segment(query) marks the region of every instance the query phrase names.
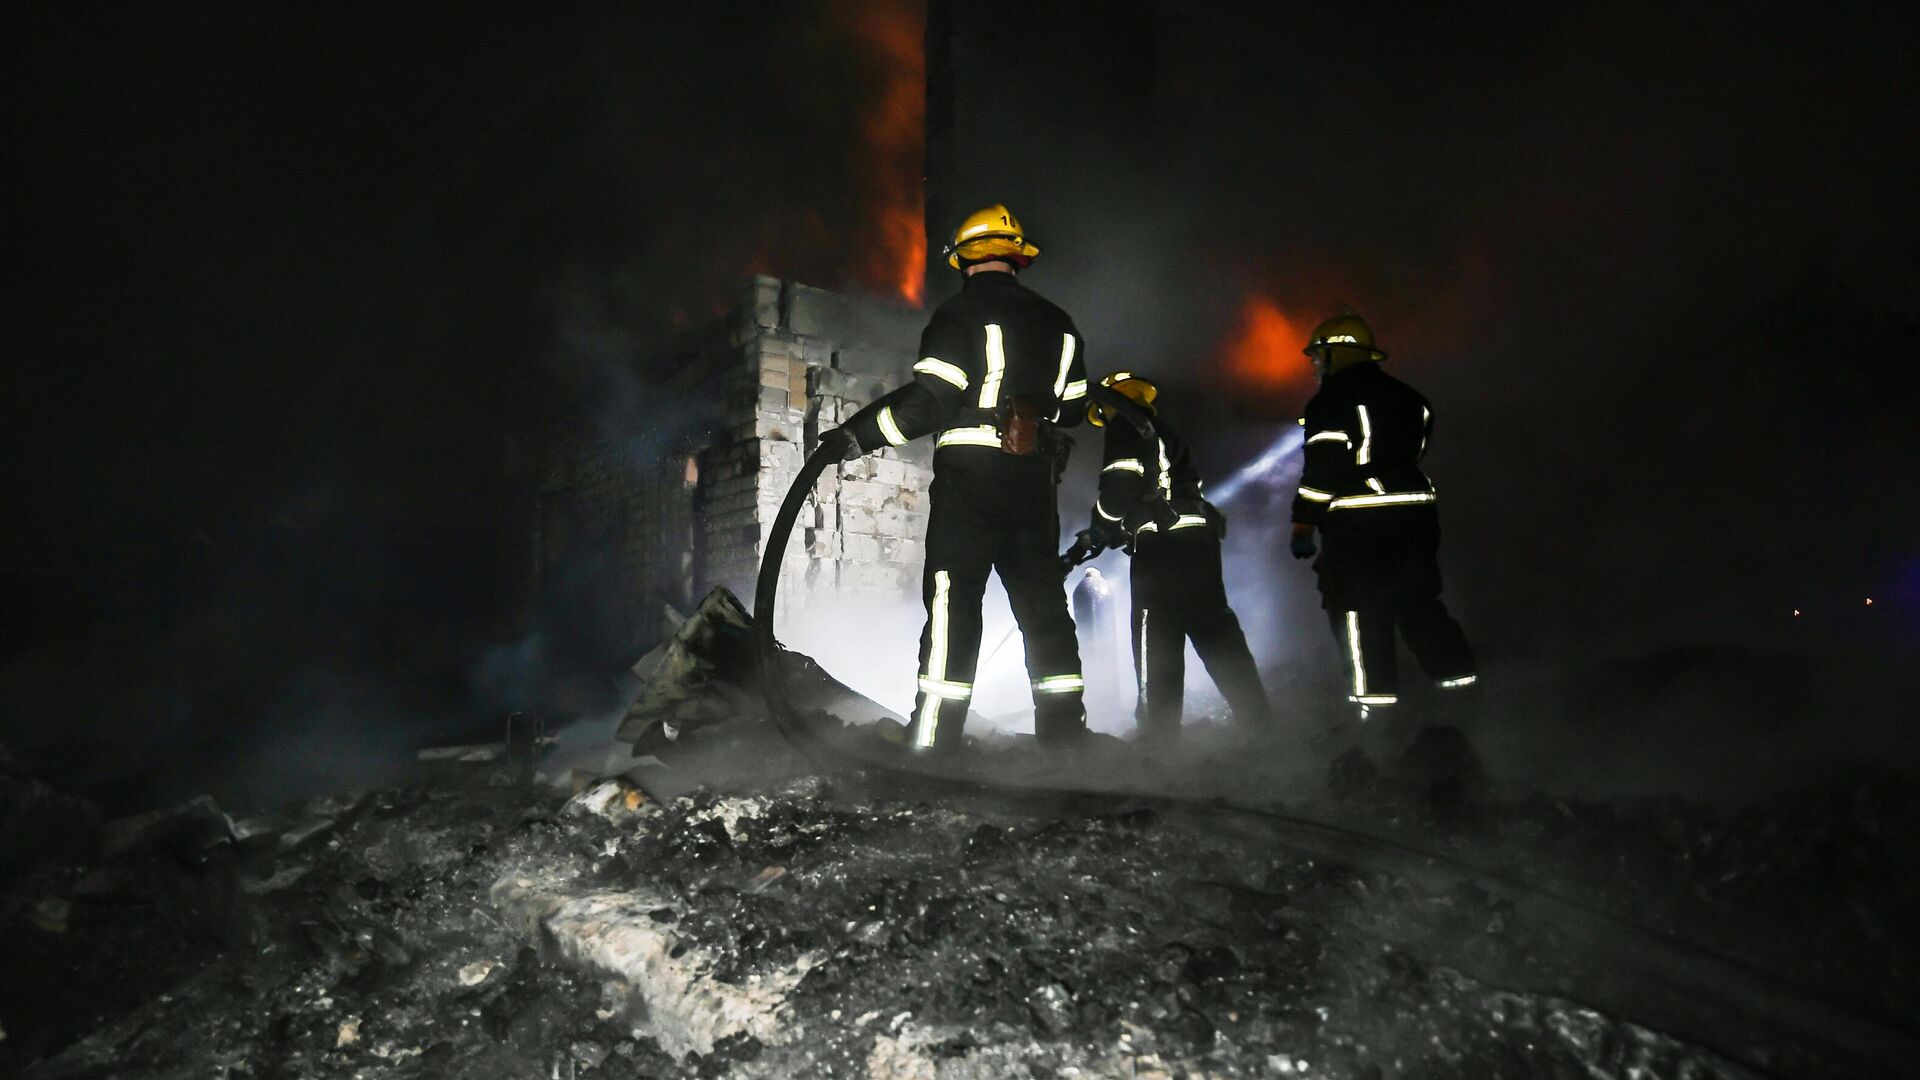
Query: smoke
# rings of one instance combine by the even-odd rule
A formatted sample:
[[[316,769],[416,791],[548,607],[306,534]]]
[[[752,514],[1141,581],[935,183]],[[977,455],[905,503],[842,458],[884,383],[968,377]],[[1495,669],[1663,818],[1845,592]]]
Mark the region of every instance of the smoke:
[[[1860,685],[1895,696],[1909,607],[1862,616],[1859,596],[1898,596],[1920,511],[1885,499],[1920,462],[1905,431],[1918,400],[1910,377],[1920,268],[1920,223],[1906,194],[1920,174],[1914,148],[1886,140],[1919,101],[1885,13],[1685,10],[1618,4],[1433,16],[1362,10],[983,4],[956,5],[956,109],[934,207],[950,217],[998,200],[1020,213],[1044,253],[1025,279],[1077,319],[1094,375],[1128,367],[1162,383],[1162,415],[1193,442],[1216,497],[1232,495],[1228,591],[1288,715],[1318,724],[1321,702],[1339,702],[1333,645],[1307,568],[1286,555],[1288,459],[1270,456],[1314,390],[1299,348],[1306,329],[1337,302],[1366,314],[1391,356],[1386,368],[1428,394],[1438,420],[1428,467],[1440,488],[1446,597],[1477,645],[1489,680],[1486,753],[1509,774],[1540,781],[1576,771],[1553,742],[1562,733],[1597,766],[1579,775],[1621,789],[1680,777],[1644,766],[1648,755],[1705,767],[1755,723],[1751,744],[1800,761],[1819,748],[1876,745],[1912,759],[1871,710],[1843,709],[1848,734],[1806,741]],[[793,638],[859,680],[895,709],[908,703],[918,608],[909,602],[870,618],[884,633],[833,634],[862,616],[822,617]],[[981,714],[1024,707],[1017,639],[982,670]],[[1067,534],[1091,505],[1098,436],[1086,436],[1061,501]],[[1010,73],[993,48],[1012,24],[1047,61]],[[1189,664],[1196,710],[1211,707],[1204,673]],[[993,600],[983,650],[1010,625]],[[1760,709],[1755,689],[1769,686],[1793,708]],[[1126,596],[1123,556],[1100,564]],[[1816,58],[1805,41],[1841,43]]]
[[[590,544],[554,574],[531,630],[517,630],[536,478],[514,464],[541,460],[551,432],[592,432],[640,469],[697,432],[634,364],[728,305],[754,270],[897,295],[918,263],[918,175],[917,74],[899,47],[917,36],[918,6],[820,2],[669,11],[464,12],[457,21],[386,22],[288,12],[33,13],[9,35],[7,114],[31,191],[8,205],[18,319],[8,349],[20,369],[3,468],[14,500],[3,565],[9,607],[3,739],[22,744],[68,737],[76,760],[232,741],[267,748],[303,701],[323,728],[405,741],[492,730],[497,709],[545,695],[591,712],[632,657],[635,630],[604,618],[607,559]],[[319,683],[392,703],[378,710],[326,705]],[[282,760],[319,762],[332,752],[294,750]]]
[[[1858,10],[1833,16],[1849,32],[1845,58],[1806,56],[1803,16],[1778,12],[1739,18],[1735,41],[1719,19],[1636,7],[1602,16],[1594,8],[1447,23],[1341,12],[1337,28],[1308,13],[1280,12],[1229,39],[1207,24],[1184,40],[1234,72],[1259,72],[1237,42],[1363,37],[1374,45],[1364,74],[1334,54],[1305,48],[1266,88],[1232,75],[1193,90],[1181,160],[1215,183],[1200,254],[1297,311],[1344,299],[1369,316],[1393,357],[1386,366],[1430,395],[1438,418],[1431,469],[1441,488],[1452,589],[1492,651],[1575,665],[1657,644],[1707,639],[1762,644],[1786,632],[1790,594],[1866,594],[1882,553],[1910,546],[1884,509],[1831,496],[1894,481],[1913,457],[1881,440],[1895,460],[1871,463],[1852,444],[1912,405],[1912,380],[1873,405],[1846,385],[1883,369],[1875,356],[1911,353],[1912,304],[1888,300],[1886,286],[1914,275],[1914,216],[1896,194],[1913,172],[1913,154],[1884,148],[1879,127],[1915,96]],[[1802,322],[1863,334],[1846,345],[1799,331]],[[1283,139],[1248,137],[1261,117],[1285,118]],[[1839,178],[1823,161],[1874,162]],[[1222,408],[1188,404],[1187,429],[1209,430],[1193,418]],[[1836,86],[1817,73],[1837,67],[1857,76]],[[1274,394],[1274,409],[1295,409],[1300,395]]]
[[[823,3],[482,12],[422,25],[258,11],[30,12],[10,36],[8,116],[29,191],[9,204],[16,304],[9,488],[7,738],[78,731],[135,747],[176,739],[182,728],[256,734],[316,676],[396,703],[380,713],[326,709],[332,723],[424,731],[488,713],[573,670],[626,664],[624,628],[600,625],[601,562],[567,566],[534,638],[511,632],[530,480],[506,467],[511,435],[536,459],[547,431],[592,430],[644,465],[682,438],[675,410],[630,363],[725,309],[751,271],[909,297],[917,249],[912,41],[919,8]],[[1193,441],[1217,494],[1296,417],[1310,390],[1293,335],[1338,300],[1370,318],[1398,373],[1432,398],[1448,592],[1493,671],[1564,685],[1652,657],[1691,645],[1909,663],[1920,503],[1899,497],[1920,460],[1911,432],[1920,289],[1920,150],[1896,137],[1920,103],[1895,13],[1864,7],[1769,9],[1600,4],[1424,14],[1391,9],[979,3],[952,6],[971,23],[948,173],[934,178],[950,216],[1004,199],[1044,249],[1028,280],[1076,316],[1095,374],[1131,366],[1163,383],[1163,414]],[[1304,569],[1284,556],[1284,497],[1251,478],[1233,491],[1229,590],[1277,680],[1319,677],[1327,648]],[[1092,495],[1085,445],[1064,498],[1069,530]]]
[[[1446,597],[1476,643],[1489,676],[1490,754],[1539,780],[1571,767],[1551,746],[1557,732],[1607,766],[1583,775],[1630,787],[1643,760],[1750,762],[1753,746],[1814,767],[1874,744],[1892,761],[1914,761],[1912,749],[1875,709],[1851,707],[1860,689],[1896,701],[1914,656],[1911,607],[1868,613],[1862,598],[1894,593],[1920,531],[1919,503],[1882,499],[1920,464],[1920,444],[1907,437],[1920,383],[1894,373],[1914,358],[1920,221],[1904,192],[1920,174],[1914,148],[1884,138],[1920,97],[1892,42],[1906,17],[1868,10],[1719,12],[1585,6],[1438,19],[1369,10],[1157,11],[1152,122],[1128,129],[1148,149],[1075,162],[1075,190],[1098,190],[1105,174],[1145,175],[1154,198],[1112,228],[1057,235],[1029,278],[1083,321],[1096,371],[1126,366],[1162,381],[1161,414],[1193,441],[1213,493],[1235,492],[1228,583],[1243,621],[1271,629],[1257,650],[1277,680],[1311,679],[1332,653],[1305,568],[1283,555],[1286,506],[1225,485],[1312,393],[1298,339],[1336,301],[1366,314],[1391,357],[1385,368],[1428,394],[1438,421],[1427,466],[1440,488]],[[1100,284],[1126,276],[1153,289],[1082,292],[1054,256],[1084,243],[1100,250]],[[1296,340],[1255,351],[1251,303],[1264,303]],[[1295,384],[1262,383],[1267,359],[1298,375]],[[1662,674],[1676,656],[1700,668],[1695,678]],[[1603,696],[1573,691],[1604,681],[1636,692]],[[1672,784],[1681,771],[1645,768],[1637,775]],[[1814,56],[1805,41],[1837,42],[1837,54]]]

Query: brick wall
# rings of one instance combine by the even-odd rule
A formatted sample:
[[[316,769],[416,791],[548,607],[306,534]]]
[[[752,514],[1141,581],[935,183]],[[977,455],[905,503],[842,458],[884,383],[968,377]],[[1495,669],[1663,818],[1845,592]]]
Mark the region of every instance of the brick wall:
[[[729,586],[749,605],[768,530],[783,497],[820,433],[908,377],[924,313],[759,276],[728,315],[682,335],[669,361],[656,364],[650,395],[696,417],[675,426],[690,433],[638,453],[622,432],[562,437],[547,470],[534,526],[533,561],[538,575],[565,574],[591,558],[607,583],[630,599],[639,641],[656,621],[661,600],[684,610],[714,584]],[[846,464],[820,479],[783,561],[782,607],[826,595],[895,599],[918,596],[932,447],[925,441]]]

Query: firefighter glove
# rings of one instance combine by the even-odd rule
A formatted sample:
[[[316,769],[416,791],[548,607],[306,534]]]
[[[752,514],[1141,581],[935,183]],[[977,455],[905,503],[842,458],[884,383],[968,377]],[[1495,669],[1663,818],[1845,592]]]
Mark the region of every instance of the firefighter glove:
[[[1093,531],[1089,529],[1080,532],[1068,550],[1061,555],[1062,571],[1069,571],[1098,555],[1105,547],[1093,536]]]
[[[1318,552],[1311,527],[1303,530],[1296,527],[1290,541],[1289,550],[1295,559],[1305,559],[1313,557]]]
[[[847,427],[842,426],[831,429],[820,435],[820,446],[824,449],[831,449],[838,460],[845,461],[860,457],[864,453],[854,433]]]
[[[1081,535],[1087,536],[1102,549],[1111,549],[1125,547],[1127,539],[1126,532],[1116,523],[1101,520],[1096,518]]]

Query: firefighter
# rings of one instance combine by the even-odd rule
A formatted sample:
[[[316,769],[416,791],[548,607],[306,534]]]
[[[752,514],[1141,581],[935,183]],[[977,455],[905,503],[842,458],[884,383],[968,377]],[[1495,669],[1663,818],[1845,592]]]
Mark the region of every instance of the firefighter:
[[[907,741],[917,751],[957,749],[972,692],[981,634],[981,602],[990,571],[998,571],[1024,639],[1035,710],[1035,731],[1043,746],[1076,745],[1086,734],[1082,672],[1057,549],[1059,536],[1056,487],[1069,440],[1056,429],[1078,425],[1087,389],[1083,339],[1066,312],[1025,287],[1016,276],[1040,252],[1005,205],[993,205],[966,217],[945,248],[949,265],[964,275],[962,291],[935,310],[922,336],[913,381],[885,395],[823,437],[849,457],[931,434],[937,435],[923,589],[928,618],[920,641],[918,694]]]
[[[1237,723],[1251,733],[1271,726],[1270,706],[1242,629],[1225,596],[1221,552],[1226,517],[1204,499],[1203,485],[1187,444],[1156,414],[1150,438],[1128,423],[1113,423],[1108,406],[1089,406],[1089,421],[1107,432],[1091,532],[1101,546],[1125,548],[1131,555],[1132,633],[1137,689],[1136,719],[1142,741],[1168,741],[1177,737],[1181,728],[1185,678],[1184,649],[1189,639],[1232,709]],[[1123,370],[1101,380],[1154,415],[1158,390],[1153,382]]]
[[[1305,465],[1292,510],[1291,553],[1302,560],[1316,555],[1315,530],[1319,529],[1323,547],[1314,563],[1323,604],[1345,662],[1350,701],[1359,706],[1361,717],[1399,702],[1394,638],[1397,629],[1425,673],[1444,689],[1468,687],[1477,680],[1475,660],[1463,630],[1440,601],[1441,581],[1437,558],[1439,534],[1435,487],[1419,467],[1432,433],[1432,410],[1420,392],[1380,370],[1385,356],[1362,317],[1348,313],[1324,321],[1313,332],[1305,349],[1321,387],[1307,405],[1304,418]]]

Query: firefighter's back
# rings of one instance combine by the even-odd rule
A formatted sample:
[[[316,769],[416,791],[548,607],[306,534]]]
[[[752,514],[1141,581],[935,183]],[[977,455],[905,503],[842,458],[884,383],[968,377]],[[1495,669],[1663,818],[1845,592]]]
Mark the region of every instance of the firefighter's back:
[[[1370,439],[1368,456],[1378,469],[1416,468],[1424,452],[1431,413],[1427,400],[1414,388],[1384,371],[1376,363],[1356,366],[1357,383],[1356,404],[1361,410],[1362,428],[1358,434],[1363,443]]]
[[[1433,415],[1427,401],[1416,389],[1383,371],[1377,363],[1360,363],[1329,377],[1308,408],[1309,439],[1329,429],[1337,430],[1345,438],[1341,476],[1329,489],[1344,502],[1392,493],[1431,492],[1431,487],[1419,463],[1426,450]]]
[[[936,439],[935,500],[962,503],[982,517],[1033,520],[1054,515],[1054,438],[1049,430],[1030,454],[1015,454],[1004,450],[1003,429],[1019,403],[1031,408],[1049,429],[1055,421],[1073,422],[1062,399],[1084,396],[1084,382],[1075,395],[1068,386],[1080,366],[1080,340],[1071,318],[1059,307],[1023,285],[1010,273],[980,273],[968,277],[962,292],[941,305],[932,317],[937,336],[966,349],[969,379],[959,407]]]

